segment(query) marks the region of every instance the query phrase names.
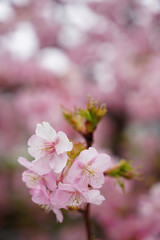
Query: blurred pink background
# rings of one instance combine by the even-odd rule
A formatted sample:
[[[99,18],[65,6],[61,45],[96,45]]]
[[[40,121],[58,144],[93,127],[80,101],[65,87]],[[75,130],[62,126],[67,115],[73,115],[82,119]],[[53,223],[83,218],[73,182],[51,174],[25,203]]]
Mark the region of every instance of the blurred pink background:
[[[115,163],[124,158],[132,161],[133,166],[138,168],[142,175],[142,180],[126,182],[126,190],[125,195],[114,179],[107,179],[102,190],[106,200],[100,207],[92,207],[92,224],[97,238],[103,240],[160,240],[160,234],[160,80],[160,4],[159,0],[43,0],[0,0],[0,7],[0,161],[0,240],[84,240],[86,236],[82,217],[79,213],[66,213],[64,222],[57,225],[55,217],[52,213],[47,214],[32,202],[27,189],[21,179],[22,168],[17,162],[18,155],[28,157],[27,148],[27,140],[33,134],[36,124],[47,120],[55,129],[64,131],[72,141],[83,140],[65,121],[62,116],[61,105],[71,109],[75,106],[84,106],[89,95],[107,105],[108,113],[100,123],[94,137],[94,145],[99,151],[109,153]]]

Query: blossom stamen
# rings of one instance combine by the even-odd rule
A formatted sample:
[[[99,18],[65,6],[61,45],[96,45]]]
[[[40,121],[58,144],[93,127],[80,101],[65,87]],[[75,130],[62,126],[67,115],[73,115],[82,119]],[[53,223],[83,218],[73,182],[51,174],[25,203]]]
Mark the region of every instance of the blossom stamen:
[[[91,167],[87,165],[87,167],[86,165],[83,169],[83,173],[86,179],[87,181],[88,179],[89,184],[92,179],[95,179],[93,180],[98,179],[98,174],[96,169]]]
[[[53,142],[51,143],[47,142],[49,143],[45,143],[45,147],[40,150],[45,151],[50,154],[51,154],[55,152],[55,143]]]
[[[39,183],[41,180],[41,176],[33,172],[25,171],[23,174],[23,178],[26,183],[26,186],[32,189],[36,187]]]
[[[69,202],[68,207],[77,208],[81,208],[81,209],[85,207],[86,203],[79,193],[77,192],[76,192],[73,194],[72,195]]]

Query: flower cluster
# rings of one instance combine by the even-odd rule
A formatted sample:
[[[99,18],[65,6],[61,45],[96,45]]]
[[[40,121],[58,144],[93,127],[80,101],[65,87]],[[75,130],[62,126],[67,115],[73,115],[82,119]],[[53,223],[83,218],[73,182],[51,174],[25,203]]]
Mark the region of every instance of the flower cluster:
[[[22,179],[30,190],[30,193],[32,197],[32,201],[38,204],[48,211],[51,210],[55,213],[58,221],[62,223],[63,217],[60,209],[78,209],[83,210],[88,203],[101,204],[104,198],[98,189],[101,188],[105,180],[103,173],[109,168],[111,164],[110,158],[107,154],[98,153],[95,148],[91,147],[88,149],[82,150],[78,156],[74,159],[69,159],[69,154],[73,147],[73,143],[69,141],[65,133],[61,131],[57,132],[52,128],[48,122],[44,122],[41,124],[37,124],[35,135],[31,136],[28,142],[29,147],[28,151],[31,156],[36,158],[31,162],[22,157],[19,157],[18,162],[28,169],[22,173]]]

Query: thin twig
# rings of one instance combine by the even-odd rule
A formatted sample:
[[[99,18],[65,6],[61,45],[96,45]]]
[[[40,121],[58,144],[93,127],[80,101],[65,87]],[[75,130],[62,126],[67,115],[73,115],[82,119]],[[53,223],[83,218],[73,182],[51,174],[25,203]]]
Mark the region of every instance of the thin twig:
[[[88,203],[87,205],[83,213],[84,213],[84,217],[86,229],[87,235],[87,240],[92,240],[93,238],[91,226],[89,216],[89,212],[90,206]]]

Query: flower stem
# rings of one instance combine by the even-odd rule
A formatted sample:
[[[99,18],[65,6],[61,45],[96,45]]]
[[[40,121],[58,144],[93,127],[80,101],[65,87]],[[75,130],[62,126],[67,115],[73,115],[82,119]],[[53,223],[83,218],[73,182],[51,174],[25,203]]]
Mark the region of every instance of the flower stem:
[[[87,236],[87,240],[92,240],[93,238],[91,227],[90,221],[89,218],[89,212],[90,206],[88,203],[83,213],[84,215],[84,219],[86,228]]]
[[[87,144],[87,148],[91,147],[93,143],[93,133],[89,133],[85,135],[83,135],[85,139]]]

